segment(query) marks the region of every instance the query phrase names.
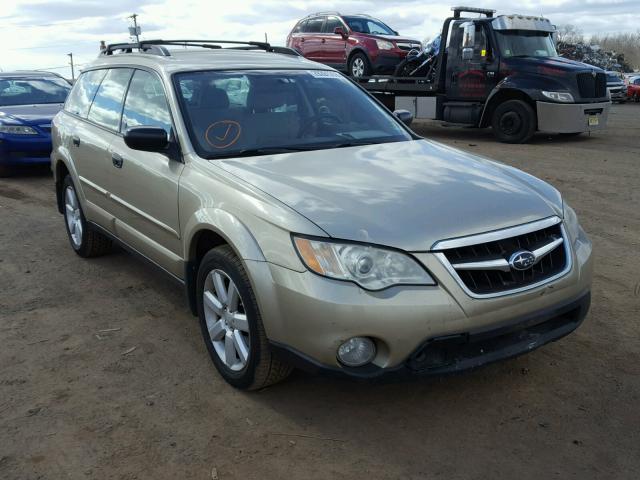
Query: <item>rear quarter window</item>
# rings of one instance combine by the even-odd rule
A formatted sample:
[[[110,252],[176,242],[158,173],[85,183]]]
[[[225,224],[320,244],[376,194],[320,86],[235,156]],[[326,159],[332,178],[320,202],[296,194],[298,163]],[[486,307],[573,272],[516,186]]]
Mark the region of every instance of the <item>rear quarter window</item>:
[[[94,70],[83,73],[81,75],[75,84],[65,104],[64,110],[84,118],[86,118],[88,114],[95,95],[107,71],[105,68],[98,70]]]

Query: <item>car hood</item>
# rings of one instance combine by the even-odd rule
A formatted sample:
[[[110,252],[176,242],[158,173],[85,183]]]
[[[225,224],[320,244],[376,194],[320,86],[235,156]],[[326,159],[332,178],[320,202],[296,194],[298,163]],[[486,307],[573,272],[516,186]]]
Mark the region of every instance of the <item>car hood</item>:
[[[421,44],[420,40],[413,39],[402,36],[388,35],[374,34],[370,34],[360,33],[360,35],[365,35],[372,38],[396,42],[418,43]]]
[[[16,124],[29,125],[50,124],[53,118],[62,108],[63,104],[35,104],[31,105],[5,106],[0,106],[0,122],[7,124],[12,123]]]
[[[540,73],[542,67],[544,70],[542,72],[548,74],[554,70],[561,72],[583,72],[586,70],[604,73],[602,69],[582,62],[576,61],[562,57],[557,56],[555,57],[513,57],[502,59],[505,65],[505,69],[521,72],[525,72]]]
[[[562,200],[558,191],[544,182],[521,171],[431,141],[411,141],[299,153],[284,154],[218,161],[221,167],[284,203],[319,226],[331,237],[375,243],[412,251],[427,251],[438,240],[484,232],[529,222],[562,213]]]

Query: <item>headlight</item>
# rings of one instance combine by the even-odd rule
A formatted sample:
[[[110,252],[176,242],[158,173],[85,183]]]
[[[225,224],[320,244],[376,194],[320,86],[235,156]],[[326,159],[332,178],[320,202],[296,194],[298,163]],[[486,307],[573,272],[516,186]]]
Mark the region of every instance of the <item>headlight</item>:
[[[312,271],[320,275],[334,279],[353,282],[368,290],[380,290],[393,285],[436,285],[435,281],[418,262],[408,255],[392,250],[374,247],[368,245],[311,239],[293,236],[294,245],[305,265]]]
[[[565,202],[563,202],[564,218],[564,223],[567,230],[572,244],[579,237],[580,233],[580,227],[578,219],[575,211]]]
[[[550,99],[558,102],[569,103],[574,103],[574,98],[570,93],[566,92],[558,92],[542,91],[541,93],[546,97]]]
[[[0,125],[0,133],[10,134],[15,135],[35,135],[38,133],[32,127],[16,125],[17,126],[9,125]]]
[[[390,50],[395,48],[393,43],[385,40],[382,40],[376,39],[376,42],[378,49],[383,50]]]

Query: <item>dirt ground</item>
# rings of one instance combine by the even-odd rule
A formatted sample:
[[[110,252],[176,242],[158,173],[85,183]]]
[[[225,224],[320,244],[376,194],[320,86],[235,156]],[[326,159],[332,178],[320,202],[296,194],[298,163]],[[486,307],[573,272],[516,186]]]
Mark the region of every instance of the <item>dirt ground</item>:
[[[582,327],[566,338],[526,356],[455,377],[386,384],[351,383],[296,372],[284,383],[256,393],[241,393],[224,384],[210,362],[195,319],[188,311],[179,287],[123,251],[90,262],[75,256],[67,242],[62,218],[55,210],[51,177],[44,173],[0,180],[0,479],[254,479],[277,478],[308,479],[350,478],[393,479],[547,479],[638,479],[640,460],[640,104],[614,106],[607,132],[573,138],[537,136],[531,144],[515,147],[494,142],[491,132],[421,123],[414,128],[427,137],[506,162],[542,178],[559,188],[578,213],[595,246],[596,264],[591,311]]]

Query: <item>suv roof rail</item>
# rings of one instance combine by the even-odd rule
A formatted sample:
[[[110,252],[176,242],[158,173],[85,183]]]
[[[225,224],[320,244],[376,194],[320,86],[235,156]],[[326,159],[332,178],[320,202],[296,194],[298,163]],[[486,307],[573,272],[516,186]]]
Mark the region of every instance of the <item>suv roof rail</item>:
[[[300,56],[295,50],[285,47],[271,46],[268,42],[250,41],[210,40],[189,39],[169,40],[154,39],[156,40],[142,40],[137,43],[123,43],[109,44],[101,53],[101,55],[112,55],[118,51],[125,53],[132,53],[136,48],[139,52],[162,56],[171,56],[170,52],[165,46],[193,46],[205,48],[216,49],[222,48],[221,44],[238,45],[230,48],[243,49],[257,49],[269,52]]]
[[[304,17],[305,19],[311,17],[321,15],[336,15],[341,16],[341,13],[338,11],[318,11],[320,12],[315,12],[308,15]]]
[[[492,9],[485,9],[473,7],[457,6],[459,7],[452,7],[451,9],[454,13],[454,18],[461,18],[461,12],[472,13],[477,13],[482,14],[489,18],[493,17],[493,16],[496,11]]]

